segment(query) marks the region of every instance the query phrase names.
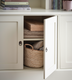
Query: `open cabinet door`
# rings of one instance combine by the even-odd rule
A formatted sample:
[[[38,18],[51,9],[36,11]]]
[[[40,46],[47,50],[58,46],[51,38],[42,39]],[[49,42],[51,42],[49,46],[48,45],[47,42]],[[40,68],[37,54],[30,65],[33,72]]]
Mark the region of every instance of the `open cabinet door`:
[[[52,73],[56,70],[56,63],[57,49],[57,16],[53,16],[55,17],[51,17],[44,20],[44,28],[45,26],[44,31],[44,79],[45,79]]]

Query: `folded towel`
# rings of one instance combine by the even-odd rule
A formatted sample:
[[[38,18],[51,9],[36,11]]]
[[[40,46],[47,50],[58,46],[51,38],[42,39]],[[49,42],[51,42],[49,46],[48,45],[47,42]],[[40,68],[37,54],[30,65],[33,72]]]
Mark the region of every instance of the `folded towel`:
[[[44,47],[42,47],[38,50],[44,50]]]

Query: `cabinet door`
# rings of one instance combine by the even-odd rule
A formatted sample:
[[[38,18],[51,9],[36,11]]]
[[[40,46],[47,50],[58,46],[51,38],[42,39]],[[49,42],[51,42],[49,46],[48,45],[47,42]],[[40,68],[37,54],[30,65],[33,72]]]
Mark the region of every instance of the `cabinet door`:
[[[21,16],[0,16],[0,69],[23,69],[23,41],[22,43],[23,37],[23,24],[22,26],[23,22],[23,17]],[[19,45],[19,41],[21,41],[22,45]]]
[[[44,32],[45,32],[44,37],[45,35],[44,48],[45,48],[44,51],[44,77],[45,79],[52,73],[56,70],[56,62],[57,48],[57,16],[55,16],[44,20],[45,27]]]
[[[65,16],[60,16],[60,47],[61,61],[61,68],[68,69],[72,69],[72,16],[67,16],[69,15]]]

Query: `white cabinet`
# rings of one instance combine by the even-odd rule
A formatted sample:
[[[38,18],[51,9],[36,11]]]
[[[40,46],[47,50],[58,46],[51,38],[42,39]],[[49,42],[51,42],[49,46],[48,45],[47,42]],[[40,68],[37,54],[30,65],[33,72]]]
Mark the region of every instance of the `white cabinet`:
[[[27,75],[28,71],[29,72],[33,71],[34,74],[32,75],[36,75],[38,72],[41,76],[45,76],[44,77],[44,79],[48,79],[47,77],[57,69],[60,69],[59,71],[64,70],[66,71],[67,70],[71,71],[72,67],[72,56],[71,52],[72,53],[71,49],[72,41],[72,35],[71,37],[72,31],[71,32],[72,28],[72,15],[63,15],[59,14],[58,16],[58,20],[57,21],[57,16],[53,16],[57,14],[52,15],[53,13],[51,12],[51,16],[49,12],[44,12],[46,13],[41,12],[37,13],[37,14],[33,12],[15,12],[17,13],[13,12],[8,12],[10,13],[6,12],[2,12],[1,14],[0,12],[0,73],[5,72],[5,70],[10,72],[11,74],[11,68],[12,69],[18,69],[15,71],[16,70],[12,70],[12,71],[16,72],[16,71],[20,72],[21,71],[25,73],[23,74],[26,74],[26,75],[23,75],[26,79]],[[23,64],[24,45],[24,43],[22,42],[29,41],[38,41],[40,40],[44,40],[44,64],[43,68],[36,69],[32,68],[24,67]],[[24,24],[24,20],[29,18],[32,19],[33,17],[34,15],[35,20],[45,21],[44,22],[44,38],[42,39],[29,39],[23,38],[24,34],[23,30]],[[57,67],[59,63],[59,67],[57,68]],[[9,70],[6,70],[7,68]],[[42,78],[43,80],[43,77],[41,77]],[[58,26],[57,25],[58,22]],[[56,28],[58,27],[58,29]],[[1,76],[0,78],[1,80]]]
[[[23,23],[22,25],[23,20],[22,16],[0,16],[0,69],[23,69],[23,41],[22,42],[23,38]],[[22,45],[19,45],[19,42],[22,43]]]
[[[23,69],[23,52],[24,50],[23,45],[23,41],[27,39],[23,39],[23,22],[24,24],[23,20],[24,16],[0,16],[0,69]],[[44,25],[44,68],[41,70],[44,70],[44,77],[45,79],[52,73],[56,70],[56,66],[57,66],[56,62],[57,56],[56,57],[57,53],[57,16],[50,17],[48,16],[49,18],[46,17],[45,19],[45,16],[40,17],[42,21],[42,17],[43,17]],[[29,40],[30,42],[30,39]]]
[[[60,57],[61,64],[61,68],[64,69],[72,69],[72,16],[68,15],[62,15],[64,16],[60,16],[60,29],[59,27],[60,31],[60,55],[61,59]]]

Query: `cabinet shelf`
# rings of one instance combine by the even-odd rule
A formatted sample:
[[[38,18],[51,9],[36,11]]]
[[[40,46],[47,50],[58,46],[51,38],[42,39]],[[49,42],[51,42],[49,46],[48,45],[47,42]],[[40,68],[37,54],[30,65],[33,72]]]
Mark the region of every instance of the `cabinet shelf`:
[[[23,39],[23,41],[34,41],[45,40],[43,38],[39,39],[41,38],[37,39]]]
[[[43,71],[43,67],[39,68],[32,68],[24,66],[24,68],[22,69],[26,70],[37,71]]]
[[[27,71],[34,72],[34,73],[37,72],[43,72],[43,67],[41,68],[32,68],[24,66],[23,69],[4,69],[0,70],[0,72],[21,72],[19,71],[24,72],[26,73]]]

